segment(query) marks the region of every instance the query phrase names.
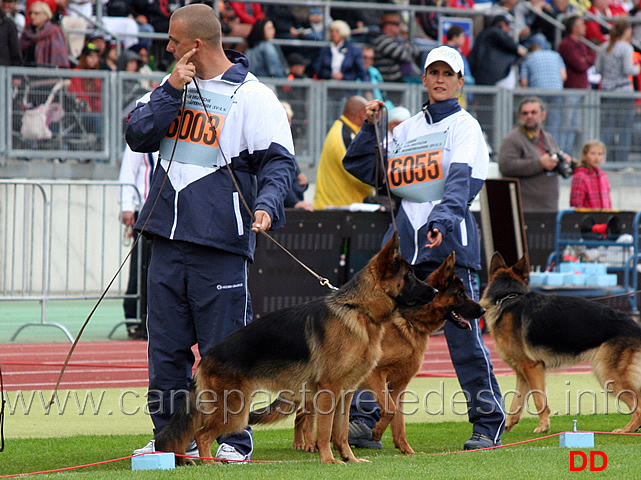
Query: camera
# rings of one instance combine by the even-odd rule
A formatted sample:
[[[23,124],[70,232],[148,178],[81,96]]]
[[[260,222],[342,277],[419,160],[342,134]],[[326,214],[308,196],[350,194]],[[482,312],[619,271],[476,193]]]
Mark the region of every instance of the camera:
[[[554,153],[550,153],[550,156],[558,161],[557,166],[551,171],[555,171],[564,178],[568,178],[572,176],[575,166],[576,168],[576,163],[573,158],[570,163],[571,164],[565,163],[563,156],[565,152],[559,151]]]

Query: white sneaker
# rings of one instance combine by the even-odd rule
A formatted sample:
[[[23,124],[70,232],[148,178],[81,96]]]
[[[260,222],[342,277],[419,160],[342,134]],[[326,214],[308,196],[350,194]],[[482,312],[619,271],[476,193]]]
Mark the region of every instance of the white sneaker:
[[[187,456],[200,457],[199,451],[195,440],[191,440],[193,441],[188,445],[186,449],[186,453],[185,453]]]
[[[156,440],[152,439],[144,447],[137,449],[133,450],[133,455],[138,455],[142,454],[151,453],[155,451],[155,441]]]
[[[242,464],[247,463],[247,460],[251,460],[251,453],[247,455],[243,455],[230,445],[225,443],[221,443],[216,453],[216,459],[222,460],[224,464],[227,463]],[[226,459],[232,462],[225,462]]]

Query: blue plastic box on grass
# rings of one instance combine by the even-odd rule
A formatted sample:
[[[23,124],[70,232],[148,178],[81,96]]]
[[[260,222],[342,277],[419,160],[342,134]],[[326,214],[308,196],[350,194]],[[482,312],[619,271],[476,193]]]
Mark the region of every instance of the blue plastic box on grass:
[[[175,457],[174,453],[158,452],[140,455],[132,457],[132,470],[167,470],[175,468]]]

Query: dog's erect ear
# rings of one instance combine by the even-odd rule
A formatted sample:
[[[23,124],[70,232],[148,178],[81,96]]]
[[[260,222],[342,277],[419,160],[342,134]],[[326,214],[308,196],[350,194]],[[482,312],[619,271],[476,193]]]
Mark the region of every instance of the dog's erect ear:
[[[442,290],[446,288],[446,283],[447,279],[453,278],[455,271],[455,252],[453,251],[439,267],[428,276],[427,283],[431,286],[439,290]]]
[[[512,271],[526,283],[528,283],[529,279],[529,261],[526,254],[512,267]]]
[[[398,267],[398,263],[401,258],[400,253],[400,241],[397,233],[395,232],[392,237],[385,245],[377,255],[376,262],[376,267],[381,277],[385,277],[389,269],[394,267],[396,271]]]
[[[502,268],[508,268],[505,261],[501,254],[498,251],[493,254],[490,265],[489,269],[489,273],[490,279],[496,272],[496,271]]]

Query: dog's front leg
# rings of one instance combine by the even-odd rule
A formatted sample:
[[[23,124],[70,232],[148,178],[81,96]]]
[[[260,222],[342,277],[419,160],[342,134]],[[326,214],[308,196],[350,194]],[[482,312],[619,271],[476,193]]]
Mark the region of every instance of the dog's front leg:
[[[330,446],[332,431],[332,425],[338,396],[334,389],[321,388],[316,395],[317,400],[314,406],[317,419],[317,447],[319,451],[320,459],[321,463],[336,463],[340,464],[344,462],[335,459]]]
[[[516,371],[516,384],[515,389],[516,391],[509,410],[505,429],[508,432],[512,431],[513,427],[518,424],[523,410],[525,397],[529,389],[527,381],[521,372]]]
[[[403,384],[397,386],[391,385],[392,391],[393,389],[392,397],[396,396],[396,412],[391,422],[391,428],[394,444],[403,454],[414,454],[415,452],[408,442],[406,437],[406,433],[404,417],[403,403],[402,396],[406,390],[409,382],[403,382]]]
[[[349,444],[348,436],[349,424],[349,411],[354,391],[341,391],[336,411],[334,414],[332,433],[334,446],[341,456],[343,460],[351,462],[369,462],[368,460],[356,458]]]
[[[529,393],[531,392],[539,417],[539,426],[532,432],[537,433],[544,433],[549,431],[550,427],[550,410],[547,399],[545,380],[545,367],[543,363],[539,362],[533,363],[523,368],[523,373],[529,386]]]

